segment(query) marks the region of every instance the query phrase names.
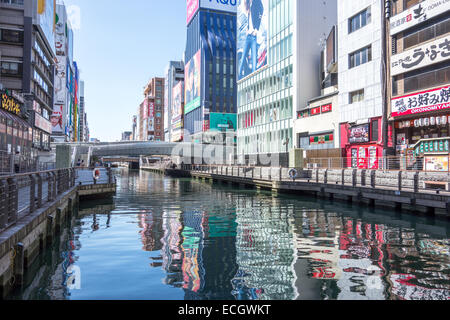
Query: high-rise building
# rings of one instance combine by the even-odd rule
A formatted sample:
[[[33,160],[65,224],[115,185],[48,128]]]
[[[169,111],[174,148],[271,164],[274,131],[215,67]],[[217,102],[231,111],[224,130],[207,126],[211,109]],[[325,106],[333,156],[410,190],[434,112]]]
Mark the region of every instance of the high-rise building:
[[[289,151],[296,143],[296,138],[293,134],[293,120],[297,113],[308,108],[308,100],[320,95],[321,87],[319,79],[320,51],[320,39],[325,39],[332,27],[336,22],[337,0],[314,1],[304,0],[256,0],[250,1],[240,0],[238,10],[237,42],[238,98],[238,144],[237,153],[242,162],[245,159],[253,164],[276,164],[276,162],[286,165]],[[263,160],[261,155],[271,155]]]
[[[173,95],[173,89],[180,81],[184,81],[184,61],[170,61],[165,71],[165,79],[164,102],[164,129],[165,141],[172,141],[172,116],[174,111],[172,107],[173,107],[174,98]],[[175,118],[178,118],[178,114],[175,114]],[[179,129],[182,130],[181,126]],[[184,98],[184,91],[183,96]],[[180,119],[173,119],[178,120]],[[177,111],[174,112],[177,113]]]
[[[126,132],[122,132],[121,142],[122,141],[131,141],[132,136],[132,132],[128,131],[124,131]]]
[[[236,125],[236,96],[237,92],[236,83],[236,15],[237,7],[235,1],[187,0],[187,40],[185,54],[185,91],[184,128],[189,134],[193,142],[209,142],[210,132],[228,130],[235,131]],[[222,127],[218,128],[216,124],[222,124]]]
[[[40,155],[47,153],[50,149],[50,135],[52,131],[50,116],[53,111],[54,64],[55,52],[54,32],[55,22],[55,1],[30,0],[26,1],[20,0],[3,0],[0,4],[0,33],[1,87],[6,90],[18,103],[22,117],[4,116],[0,120],[5,126],[4,134],[5,143],[1,146],[10,154],[14,154],[17,158],[38,159]],[[13,131],[21,133],[13,137]],[[21,121],[27,118],[27,122]]]
[[[338,74],[339,96],[338,100],[340,113],[340,142],[342,150],[342,156],[346,158],[346,166],[363,169],[375,169],[379,167],[378,159],[383,156],[385,142],[383,138],[387,133],[383,131],[383,114],[384,110],[383,101],[383,45],[382,40],[384,13],[381,0],[368,0],[354,1],[338,0]]]
[[[396,147],[396,156],[406,156],[407,161],[400,163],[401,169],[408,169],[415,164],[412,160],[416,157],[425,159],[424,165],[419,163],[417,169],[425,169],[429,171],[448,171],[447,155],[449,151],[450,137],[450,19],[450,2],[437,0],[409,1],[393,1],[391,8],[392,16],[389,21],[388,34],[391,52],[389,69],[392,83],[391,98],[389,112],[390,122],[395,128],[394,140]]]
[[[141,104],[138,110],[138,123],[139,141],[164,141],[164,78],[158,78],[156,77],[151,79],[144,89],[144,100]]]

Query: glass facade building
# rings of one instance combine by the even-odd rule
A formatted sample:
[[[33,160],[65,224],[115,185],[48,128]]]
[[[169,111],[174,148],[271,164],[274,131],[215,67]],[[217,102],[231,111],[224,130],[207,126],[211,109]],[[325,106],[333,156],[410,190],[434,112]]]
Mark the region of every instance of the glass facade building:
[[[293,113],[293,67],[294,63],[293,50],[293,35],[294,31],[293,16],[293,0],[269,0],[268,16],[269,23],[268,32],[268,62],[267,66],[239,82],[238,87],[238,155],[245,155],[265,153],[269,154],[286,152],[285,140],[289,139],[288,148],[292,147],[292,130],[291,121]]]
[[[318,1],[296,0],[258,0],[252,2],[248,11],[243,0],[238,8],[238,24],[243,26],[239,31],[238,53],[242,46],[244,50],[238,55],[245,60],[249,57],[252,50],[248,50],[248,43],[252,42],[252,34],[257,42],[257,59],[252,62],[249,58],[247,63],[254,72],[245,71],[242,67],[242,58],[238,66],[239,73],[238,90],[238,118],[237,151],[238,156],[241,160],[251,158],[251,164],[264,164],[260,158],[256,163],[254,156],[269,155],[279,156],[279,164],[287,164],[289,151],[296,145],[293,130],[293,124],[297,111],[306,108],[308,100],[320,95],[319,71],[320,61],[320,43],[322,38],[326,38],[330,29],[336,21],[336,0]],[[266,21],[267,26],[259,27],[256,37],[251,31],[258,27],[258,21],[253,17],[258,10],[267,16]],[[264,54],[261,49],[265,44],[267,47]],[[259,3],[259,8],[254,8],[255,3]],[[251,24],[249,17],[253,19]]]
[[[184,128],[192,135],[209,131],[210,113],[237,113],[237,101],[236,74],[235,70],[236,64],[236,14],[232,12],[225,12],[202,8],[200,8],[187,26],[187,42],[185,54],[185,61],[186,67],[200,51],[200,102],[198,106],[192,110],[185,111],[184,118]]]

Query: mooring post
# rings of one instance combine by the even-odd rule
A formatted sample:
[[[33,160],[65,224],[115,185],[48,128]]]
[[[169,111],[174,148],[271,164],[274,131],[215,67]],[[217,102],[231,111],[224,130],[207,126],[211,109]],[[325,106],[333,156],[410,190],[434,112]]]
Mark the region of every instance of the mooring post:
[[[13,271],[15,279],[15,284],[19,286],[23,285],[24,271],[24,247],[23,243],[20,242],[16,244],[14,248],[15,252],[14,261],[14,269]]]

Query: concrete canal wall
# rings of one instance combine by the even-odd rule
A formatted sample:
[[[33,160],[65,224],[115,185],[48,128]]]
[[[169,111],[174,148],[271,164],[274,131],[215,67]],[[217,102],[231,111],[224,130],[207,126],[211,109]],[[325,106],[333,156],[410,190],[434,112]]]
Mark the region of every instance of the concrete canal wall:
[[[74,212],[74,207],[82,200],[98,197],[102,198],[110,196],[115,193],[116,184],[108,184],[85,185],[74,186],[65,192],[57,196],[56,199],[17,221],[14,225],[5,230],[0,233],[0,297],[4,298],[15,286],[22,286],[25,272],[44,249],[52,244],[61,231],[61,227],[67,220],[71,218]]]
[[[233,184],[242,188],[249,187],[270,190],[275,193],[289,193],[311,195],[315,197],[340,200],[361,205],[366,205],[441,216],[450,218],[450,177],[448,173],[413,171],[415,172],[401,171],[366,170],[342,169],[328,169],[298,170],[298,177],[294,180],[289,178],[289,168],[240,167],[220,166],[188,166],[183,172],[183,176]],[[156,168],[147,168],[145,170],[172,175],[168,171]]]

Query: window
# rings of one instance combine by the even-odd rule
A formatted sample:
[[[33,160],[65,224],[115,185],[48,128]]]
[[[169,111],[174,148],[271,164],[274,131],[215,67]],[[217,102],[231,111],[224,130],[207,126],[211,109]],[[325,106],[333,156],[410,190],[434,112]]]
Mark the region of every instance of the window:
[[[1,0],[0,2],[3,3],[10,4],[23,5],[23,0]]]
[[[371,22],[371,14],[370,7],[354,16],[349,19],[349,33],[351,33],[363,27]]]
[[[360,65],[371,61],[372,57],[371,46],[369,46],[350,54],[349,57],[349,69],[356,67]]]
[[[0,41],[14,43],[23,43],[23,31],[13,30],[6,29],[2,29],[1,31],[0,29]]]
[[[2,62],[1,63],[1,74],[4,75],[20,76],[22,73],[22,63],[14,62],[8,62],[4,61]]]
[[[450,32],[450,18],[444,17],[436,21],[431,23],[434,24],[424,29],[423,26],[419,26],[410,30],[411,31],[405,32],[403,40],[403,49],[405,50],[409,48],[440,36],[446,34]]]
[[[356,91],[350,93],[349,96],[349,104],[351,104],[365,100],[364,99],[364,89]]]
[[[448,66],[448,62],[444,62],[442,63],[427,67],[404,74],[404,90],[403,94],[414,92],[420,90],[447,84],[450,83],[450,66]],[[398,89],[398,82],[401,81],[401,77],[397,76],[398,77],[394,77],[393,90],[393,95],[399,94]]]
[[[372,120],[371,137],[371,141],[378,141],[379,137],[379,120],[374,120],[373,122]]]

